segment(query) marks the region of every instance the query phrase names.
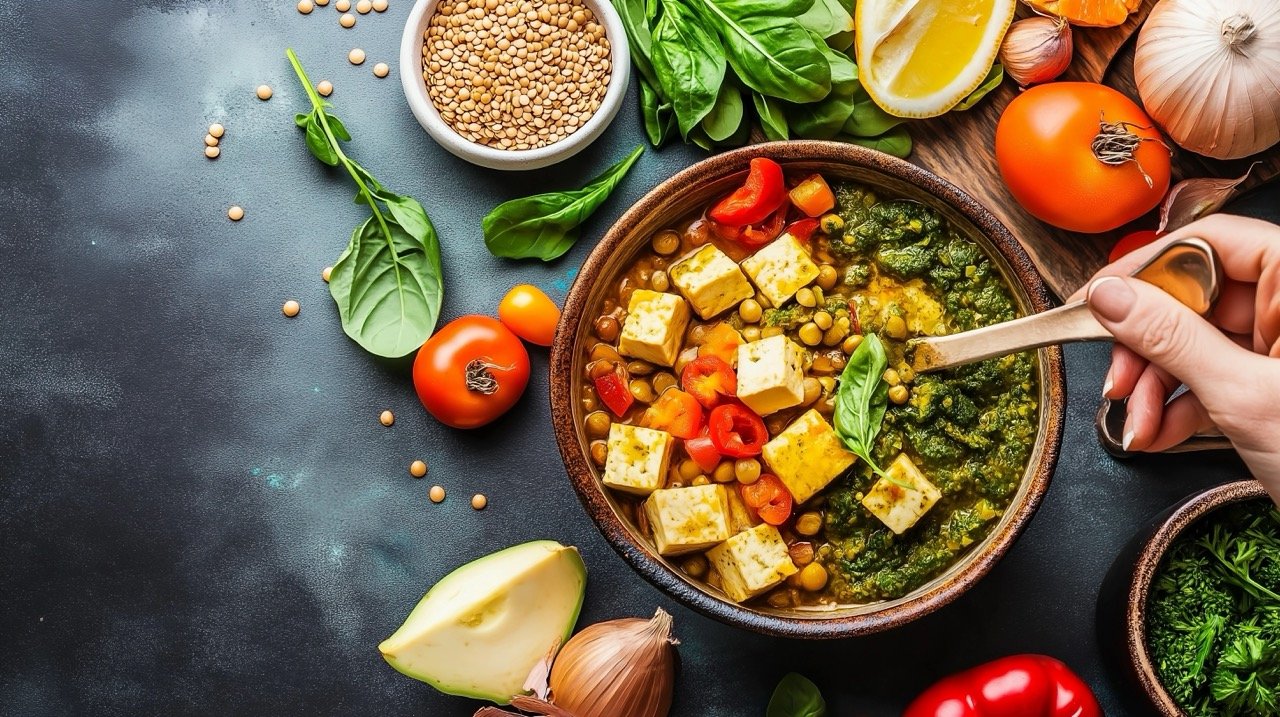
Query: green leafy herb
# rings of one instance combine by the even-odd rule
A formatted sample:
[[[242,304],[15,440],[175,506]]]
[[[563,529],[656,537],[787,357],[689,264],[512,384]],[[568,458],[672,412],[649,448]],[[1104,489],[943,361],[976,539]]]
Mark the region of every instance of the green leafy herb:
[[[849,10],[841,0],[815,0],[810,8],[796,18],[805,29],[817,35],[821,38],[827,38],[846,33],[852,33],[854,29],[854,20]]]
[[[1002,83],[1004,76],[1003,65],[997,61],[991,68],[981,84],[953,109],[961,111],[970,109],[989,93],[997,88]]]
[[[847,55],[822,45],[831,69],[832,92],[820,102],[805,104],[790,104],[786,109],[791,128],[798,136],[817,139],[831,139],[836,137],[849,120],[854,110],[855,92],[860,89],[857,66]]]
[[[675,116],[670,102],[664,101],[659,91],[652,86],[643,76],[639,80],[642,115],[647,138],[653,146],[662,146],[666,142],[675,126]]]
[[[789,673],[780,681],[772,695],[766,710],[765,717],[824,717],[827,711],[825,701],[815,684],[803,676],[796,673]]]
[[[771,3],[764,0],[691,0],[710,25],[718,29],[729,63],[745,85],[765,95],[795,102],[813,102],[823,99],[830,91],[830,69],[820,49],[794,15],[808,9],[813,0]]]
[[[702,128],[710,139],[717,142],[727,140],[735,134],[743,123],[745,111],[741,91],[727,82],[720,87],[717,100],[711,111],[702,121]]]
[[[789,139],[790,135],[788,123],[782,107],[775,101],[757,92],[753,92],[753,104],[758,114],[763,132],[768,139],[774,141],[780,141]]]
[[[888,385],[882,377],[888,367],[888,358],[882,343],[876,334],[868,334],[851,356],[840,378],[834,413],[835,428],[846,448],[862,459],[880,476],[885,472],[876,464],[872,454],[888,405]]]
[[[662,12],[654,29],[652,61],[665,96],[670,99],[682,135],[686,136],[715,107],[724,79],[726,63],[723,48],[718,37],[703,26],[701,19],[688,8],[682,0],[662,0]]]
[[[507,201],[494,208],[482,221],[485,245],[495,256],[511,258],[536,258],[548,261],[561,256],[576,242],[581,224],[594,213],[613,191],[643,152],[643,145],[579,190],[546,193]]]
[[[905,158],[910,155],[913,146],[911,137],[905,126],[898,126],[876,137],[871,138],[851,136],[840,137],[844,141],[857,144],[901,158]]]
[[[442,270],[439,241],[425,210],[416,200],[387,190],[368,171],[345,154],[339,142],[351,140],[350,133],[338,118],[326,110],[331,105],[317,94],[292,49],[286,53],[310,100],[312,111],[295,116],[295,123],[305,130],[306,145],[313,156],[328,166],[342,166],[357,186],[355,202],[369,206],[370,216],[355,229],[345,250],[334,264],[329,283],[330,292],[336,302],[344,332],[371,354],[392,358],[404,357],[421,346],[434,330],[443,296]]]

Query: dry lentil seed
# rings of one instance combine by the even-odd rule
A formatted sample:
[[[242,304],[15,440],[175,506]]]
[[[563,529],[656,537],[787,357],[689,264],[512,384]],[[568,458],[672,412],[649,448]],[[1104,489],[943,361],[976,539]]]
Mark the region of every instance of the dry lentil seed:
[[[212,123],[208,129],[208,134],[216,138],[220,138],[224,137],[225,129],[221,123]]]
[[[427,472],[427,466],[425,462],[421,460],[415,460],[410,464],[409,469],[410,475],[416,478],[421,478],[425,476]]]
[[[364,63],[366,59],[366,54],[364,50],[360,48],[352,48],[348,54],[348,59],[351,64],[355,65],[359,65]]]
[[[373,69],[374,76],[380,78],[384,78],[388,76],[390,69],[388,63],[376,63]]]
[[[356,5],[356,11],[360,14],[367,14],[372,11],[373,7],[371,0],[359,0]]]
[[[372,5],[373,10],[379,13],[384,12],[388,9],[389,5],[388,0],[373,0]]]
[[[433,485],[429,491],[429,499],[434,503],[438,504],[444,501],[446,494],[445,489],[439,485]]]
[[[349,13],[344,13],[340,18],[339,22],[342,27],[349,29],[355,26],[356,22],[355,16]]]
[[[206,146],[204,152],[205,156],[210,159],[217,159],[220,155],[220,148],[216,146]]]
[[[258,86],[256,89],[256,95],[260,100],[265,101],[269,100],[273,94],[273,89],[269,86],[264,84]]]
[[[322,269],[321,276],[323,281],[329,282],[333,267],[331,266],[327,266]]]
[[[473,509],[478,511],[483,510],[488,506],[488,500],[486,496],[482,494],[475,494],[471,500],[471,505]]]
[[[316,84],[316,89],[319,94],[326,97],[331,95],[334,89],[332,83],[327,80],[323,80]]]
[[[211,134],[206,134],[204,138],[204,144],[209,147],[215,147],[219,144],[220,140]]]
[[[299,0],[296,7],[298,12],[305,15],[309,14],[314,10],[315,4],[310,0]]]
[[[291,318],[297,316],[300,310],[300,305],[298,301],[290,299],[283,303],[282,310],[283,315]]]
[[[323,6],[327,6],[329,4],[329,0],[314,0],[315,5],[323,7]]]
[[[382,425],[389,427],[393,425],[395,418],[393,412],[389,410],[383,410],[379,416],[379,420]]]
[[[233,205],[227,210],[228,218],[233,221],[240,221],[245,215],[243,208],[237,205]]]
[[[335,9],[339,12],[345,13],[350,10],[351,6],[350,0],[337,0],[335,4]]]

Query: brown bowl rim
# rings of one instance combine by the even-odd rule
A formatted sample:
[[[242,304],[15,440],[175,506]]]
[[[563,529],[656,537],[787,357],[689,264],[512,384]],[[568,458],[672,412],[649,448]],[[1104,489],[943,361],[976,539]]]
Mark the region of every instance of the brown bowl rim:
[[[1152,582],[1171,544],[1189,528],[1212,512],[1233,504],[1270,497],[1264,487],[1256,480],[1247,479],[1219,485],[1197,492],[1177,503],[1143,542],[1134,562],[1134,571],[1127,590],[1124,616],[1126,631],[1126,649],[1139,685],[1153,706],[1165,717],[1185,717],[1185,713],[1167,692],[1156,674],[1147,648],[1146,631],[1147,606]]]
[[[1039,437],[1039,462],[1025,479],[1029,484],[1023,500],[1006,511],[1013,513],[975,551],[964,558],[969,565],[932,587],[880,611],[853,615],[806,613],[804,617],[763,612],[718,598],[688,583],[642,545],[632,540],[628,528],[610,505],[579,444],[573,409],[573,362],[578,324],[584,319],[592,284],[612,254],[625,248],[631,229],[659,207],[666,196],[682,187],[745,171],[751,158],[765,156],[781,162],[837,162],[875,171],[923,189],[972,223],[999,252],[1016,279],[1015,291],[1021,292],[1035,313],[1054,307],[1046,284],[1023,247],[994,215],[965,192],[930,171],[889,155],[847,143],[811,140],[754,144],[704,159],[666,179],[640,199],[614,223],[584,261],[568,293],[552,347],[550,369],[550,397],[554,434],[568,473],[582,505],[611,546],[640,575],[679,602],[721,622],[776,636],[811,639],[832,639],[865,635],[896,627],[933,612],[955,600],[989,572],[1020,535],[1042,502],[1058,459],[1065,416],[1065,376],[1061,346],[1040,348],[1038,358],[1047,398],[1041,406],[1043,430]]]

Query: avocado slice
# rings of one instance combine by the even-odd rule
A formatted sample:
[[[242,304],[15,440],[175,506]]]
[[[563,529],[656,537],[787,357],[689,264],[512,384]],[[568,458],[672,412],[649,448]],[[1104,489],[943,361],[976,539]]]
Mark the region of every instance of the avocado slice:
[[[571,635],[583,602],[587,570],[576,548],[545,540],[520,544],[478,559],[454,570],[428,591],[397,631],[378,646],[388,664],[403,674],[425,682],[446,693],[506,704],[515,696],[525,692],[523,685],[535,664]]]

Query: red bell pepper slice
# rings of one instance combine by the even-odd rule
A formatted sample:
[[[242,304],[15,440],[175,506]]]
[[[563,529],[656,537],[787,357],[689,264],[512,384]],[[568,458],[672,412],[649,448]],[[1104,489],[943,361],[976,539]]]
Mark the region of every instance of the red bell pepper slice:
[[[819,227],[819,220],[812,218],[805,218],[792,223],[785,228],[784,233],[789,234],[802,242],[807,242],[811,240],[813,235]]]
[[[704,413],[702,407],[692,395],[678,389],[668,389],[645,411],[642,422],[645,426],[666,431],[677,437],[687,439],[695,438],[704,426]]]
[[[1126,255],[1142,247],[1152,243],[1161,236],[1154,230],[1141,230],[1127,234],[1118,241],[1111,250],[1108,261],[1112,263]]]
[[[705,473],[711,474],[723,458],[714,445],[705,426],[698,436],[685,440],[684,445],[687,454],[701,469]]]
[[[737,377],[729,363],[714,355],[701,355],[685,366],[681,376],[681,383],[684,390],[692,395],[703,407],[712,408],[721,403],[724,398],[736,396]]]
[[[758,247],[767,244],[782,234],[786,220],[787,208],[783,206],[765,221],[761,223],[741,227],[735,240],[748,247]]]
[[[697,356],[712,356],[717,357],[731,366],[736,360],[738,348],[745,343],[740,333],[726,322],[720,322],[704,335],[702,344],[698,347]]]
[[[742,485],[740,491],[745,504],[756,511],[762,521],[774,526],[782,525],[789,519],[792,513],[794,501],[792,496],[780,479],[771,474],[762,474],[756,482],[748,485]]]
[[[1043,655],[1023,654],[1002,658],[945,678],[928,689],[907,707],[903,717],[1003,717],[1015,715],[1019,717],[1102,717],[1102,710],[1087,684],[1060,661]]]
[[[766,158],[753,158],[750,163],[749,173],[744,184],[709,210],[708,215],[717,222],[731,226],[744,226],[762,222],[788,200],[782,167],[776,162]]]
[[[629,390],[628,383],[629,377],[625,367],[621,364],[615,364],[612,372],[603,374],[594,378],[593,382],[598,396],[607,408],[618,417],[624,416],[634,402],[634,398]]]
[[[760,454],[768,438],[768,432],[762,418],[740,403],[727,403],[713,408],[708,419],[708,427],[712,441],[721,454],[736,458],[752,457]]]

